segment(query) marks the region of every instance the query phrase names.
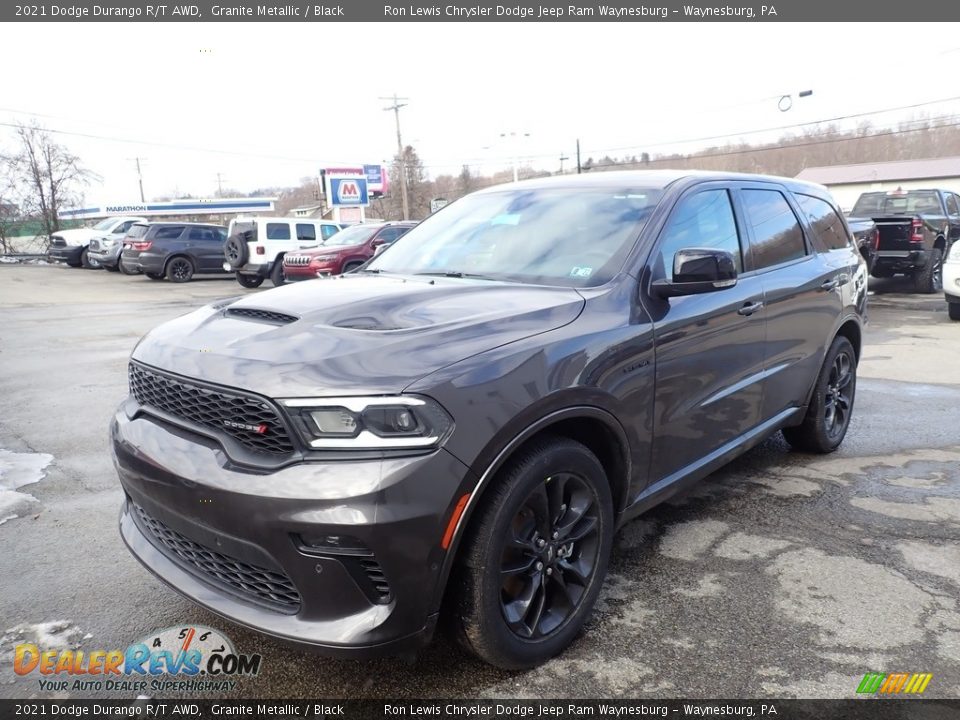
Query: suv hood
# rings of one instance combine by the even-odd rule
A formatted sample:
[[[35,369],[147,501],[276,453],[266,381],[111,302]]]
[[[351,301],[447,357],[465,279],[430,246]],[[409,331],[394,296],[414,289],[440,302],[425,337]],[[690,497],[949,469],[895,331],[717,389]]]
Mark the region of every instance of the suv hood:
[[[106,237],[110,234],[106,231],[100,231],[89,228],[76,228],[72,229],[60,230],[52,233],[51,237],[54,236],[62,238],[68,246],[87,245],[92,238]]]
[[[132,354],[135,360],[176,374],[252,391],[272,398],[396,393],[436,370],[492,348],[564,326],[578,317],[585,301],[576,290],[463,279],[368,275],[363,273],[327,280],[314,280],[214,304],[159,326],[144,337]],[[286,315],[293,320],[252,318],[258,311]]]

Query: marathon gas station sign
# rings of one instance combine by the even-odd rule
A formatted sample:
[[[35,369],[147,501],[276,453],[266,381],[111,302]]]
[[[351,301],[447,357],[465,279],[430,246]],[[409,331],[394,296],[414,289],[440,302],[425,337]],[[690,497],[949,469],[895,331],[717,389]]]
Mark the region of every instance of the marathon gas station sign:
[[[275,198],[237,198],[235,199],[188,199],[160,202],[109,203],[104,205],[61,210],[59,216],[63,219],[86,219],[117,216],[194,216],[239,213],[273,212]]]

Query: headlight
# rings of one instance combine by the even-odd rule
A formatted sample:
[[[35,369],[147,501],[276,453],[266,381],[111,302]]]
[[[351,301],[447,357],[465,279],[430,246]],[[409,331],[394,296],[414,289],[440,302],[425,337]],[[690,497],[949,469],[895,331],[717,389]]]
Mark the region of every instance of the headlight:
[[[449,435],[453,428],[453,421],[443,408],[430,399],[408,396],[373,397],[311,398],[280,400],[281,404],[288,410],[308,445],[314,449],[362,450],[405,449],[429,449],[440,445]]]
[[[312,258],[312,263],[326,262],[334,260],[337,258],[337,255],[330,254],[332,255],[326,255],[316,256]]]

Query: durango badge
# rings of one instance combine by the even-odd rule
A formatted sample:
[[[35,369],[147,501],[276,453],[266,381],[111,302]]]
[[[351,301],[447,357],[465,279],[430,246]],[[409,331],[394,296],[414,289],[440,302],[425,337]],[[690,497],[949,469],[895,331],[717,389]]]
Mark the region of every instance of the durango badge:
[[[267,423],[252,424],[237,422],[228,420],[224,420],[223,425],[230,428],[248,431],[263,435],[266,434],[269,429]]]

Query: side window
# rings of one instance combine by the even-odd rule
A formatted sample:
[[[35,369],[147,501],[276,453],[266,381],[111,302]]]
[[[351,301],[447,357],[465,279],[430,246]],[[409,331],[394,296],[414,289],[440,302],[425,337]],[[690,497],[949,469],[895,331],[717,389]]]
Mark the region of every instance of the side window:
[[[660,252],[660,261],[664,277],[672,281],[674,257],[677,251],[688,248],[708,248],[725,250],[733,254],[738,272],[742,271],[742,256],[738,233],[729,195],[725,189],[703,191],[683,199],[674,211],[661,235]]]
[[[334,225],[325,224],[321,226],[321,236],[323,240],[325,240],[331,237],[339,231],[339,228]]]
[[[180,237],[184,230],[184,226],[169,226],[158,228],[154,236],[154,240],[169,239],[175,239]]]
[[[376,240],[383,243],[391,243],[404,234],[407,228],[395,227],[388,227],[383,230],[377,235]]]
[[[831,205],[822,199],[802,194],[794,195],[806,215],[811,226],[828,250],[842,249],[850,247],[850,240],[843,222]]]
[[[227,230],[224,228],[216,228],[216,239],[220,242],[225,242],[227,238]]]
[[[136,221],[126,221],[115,228],[112,232],[112,234],[125,234],[134,223]]]
[[[752,248],[755,267],[759,269],[773,266],[803,257],[806,251],[802,229],[794,213],[782,193],[776,190],[762,190],[748,189],[741,192],[747,220],[753,229]]]
[[[291,240],[290,226],[288,223],[266,223],[266,234],[268,240]]]
[[[297,240],[317,240],[316,231],[316,226],[311,223],[297,223],[296,228]]]
[[[945,193],[947,213],[952,216],[960,215],[960,207],[958,207],[957,196],[951,193]]]

